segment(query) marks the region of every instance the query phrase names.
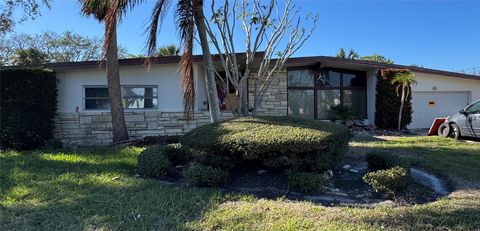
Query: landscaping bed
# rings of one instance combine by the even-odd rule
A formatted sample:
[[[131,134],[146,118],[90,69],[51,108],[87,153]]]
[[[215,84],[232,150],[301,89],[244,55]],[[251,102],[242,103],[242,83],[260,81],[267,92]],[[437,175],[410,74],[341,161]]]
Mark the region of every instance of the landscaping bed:
[[[355,148],[347,152],[346,144],[350,136],[346,126],[309,120],[284,117],[248,117],[207,125],[193,130],[178,140],[182,143],[164,145],[164,139],[149,139],[161,141],[160,145],[150,146],[141,153],[138,160],[137,174],[141,177],[158,179],[162,184],[170,186],[189,187],[193,186],[218,188],[225,193],[240,193],[268,199],[283,198],[294,200],[306,200],[325,205],[342,205],[370,207],[388,203],[398,206],[409,204],[420,204],[435,200],[447,193],[444,181],[420,169],[411,169],[411,164],[398,157],[390,155],[386,152],[359,154]],[[436,184],[437,188],[428,183],[433,180]],[[444,191],[434,191],[439,188]]]
[[[352,140],[346,162],[356,169],[355,161],[371,150],[383,150],[409,159],[414,165],[451,181],[453,192],[437,201],[415,206],[378,206],[371,209],[340,206],[323,206],[300,200],[276,199],[260,199],[250,195],[224,194],[217,189],[190,187],[167,187],[158,181],[134,177],[138,155],[145,149],[138,147],[117,147],[68,150],[6,151],[0,152],[0,224],[0,230],[383,230],[476,230],[480,225],[480,171],[480,144],[435,137],[417,137],[398,138],[393,140]]]

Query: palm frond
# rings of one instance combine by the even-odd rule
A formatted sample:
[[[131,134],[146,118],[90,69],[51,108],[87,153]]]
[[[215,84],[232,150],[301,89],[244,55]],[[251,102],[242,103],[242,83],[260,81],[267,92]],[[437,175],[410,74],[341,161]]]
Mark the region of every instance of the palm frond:
[[[195,26],[193,14],[193,4],[191,0],[179,0],[177,4],[176,16],[179,33],[180,38],[183,45],[183,54],[180,63],[180,71],[182,75],[182,85],[184,100],[184,112],[187,120],[191,119],[194,109],[195,92],[193,74],[193,46],[195,31]]]
[[[157,1],[153,9],[150,21],[150,23],[145,33],[148,33],[147,46],[147,57],[151,57],[155,54],[157,45],[157,34],[160,26],[165,16],[170,1],[168,0],[157,0]]]

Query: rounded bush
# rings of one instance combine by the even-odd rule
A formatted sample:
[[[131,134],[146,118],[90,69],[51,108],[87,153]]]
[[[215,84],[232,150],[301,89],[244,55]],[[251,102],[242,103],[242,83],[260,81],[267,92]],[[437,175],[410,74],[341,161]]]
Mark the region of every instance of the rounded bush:
[[[173,143],[164,146],[164,151],[169,160],[171,161],[173,165],[183,165],[187,163],[190,160],[191,156],[190,152],[183,147],[184,146],[179,143]]]
[[[141,153],[138,157],[138,161],[137,168],[138,172],[142,177],[146,177],[157,178],[165,175],[170,168],[172,164],[167,156],[166,151],[166,146],[153,146],[148,148],[141,152]]]
[[[288,182],[291,188],[297,189],[303,192],[308,193],[319,191],[321,190],[324,183],[324,179],[322,175],[318,173],[304,172],[290,172],[288,178]]]
[[[222,122],[210,124],[194,129],[181,138],[181,143],[188,148],[197,150],[200,155],[213,156],[213,159],[223,158],[223,162],[228,161],[234,166],[238,161],[247,160],[258,161],[267,166],[274,167],[284,167],[307,171],[321,171],[333,167],[347,149],[348,141],[350,136],[348,129],[344,126],[320,121],[288,117],[245,117]],[[214,166],[220,166],[215,163],[208,163]]]
[[[390,194],[394,194],[400,191],[405,188],[407,183],[409,174],[407,170],[402,167],[397,166],[392,168],[384,170],[380,170],[373,172],[367,173],[362,179],[373,188],[377,192]]]
[[[219,168],[212,167],[199,164],[195,164],[186,169],[183,174],[188,183],[195,186],[218,187],[223,185],[227,182],[228,176],[228,172],[224,171]]]

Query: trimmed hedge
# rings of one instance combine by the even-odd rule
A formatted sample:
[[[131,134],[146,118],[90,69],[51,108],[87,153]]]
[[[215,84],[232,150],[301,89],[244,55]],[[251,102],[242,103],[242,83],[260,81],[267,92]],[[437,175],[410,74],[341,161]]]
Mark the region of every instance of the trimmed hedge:
[[[228,178],[228,172],[221,169],[210,166],[201,165],[199,164],[195,164],[186,169],[183,173],[187,181],[192,185],[196,186],[215,187],[223,186],[227,182]]]
[[[344,126],[315,120],[287,117],[245,117],[222,122],[209,124],[190,131],[181,138],[181,142],[185,147],[195,150],[194,158],[205,164],[228,169],[235,166],[240,162],[245,160],[252,161],[257,161],[268,167],[287,168],[310,172],[319,172],[333,167],[339,160],[348,147],[348,141],[350,137],[348,129]]]
[[[290,172],[288,176],[288,182],[289,184],[292,188],[300,190],[301,192],[308,193],[316,192],[322,190],[322,187],[324,183],[324,179],[322,175],[318,173],[302,172]]]
[[[57,108],[57,82],[55,72],[44,69],[5,69],[0,71],[0,148],[27,149],[32,149],[44,145],[46,141],[53,137],[54,119]]]
[[[156,178],[164,176],[168,171],[171,168],[172,164],[169,159],[167,155],[167,146],[153,146],[148,148],[147,148],[141,152],[141,153],[138,157],[137,169],[139,174],[143,177]]]
[[[389,169],[384,170],[380,170],[373,172],[368,173],[362,178],[366,183],[373,187],[376,192],[385,193],[393,195],[406,187],[409,175],[408,170],[402,167],[397,166]]]
[[[395,73],[391,72],[387,73],[386,76],[382,77],[379,71],[376,86],[376,99],[375,106],[376,104],[375,117],[375,126],[385,129],[397,129],[398,121],[398,115],[401,103],[400,98],[396,93],[396,85],[392,85],[390,81]],[[411,123],[412,119],[412,112],[411,95],[410,93],[404,105],[404,110],[402,116],[402,120],[401,127],[404,128]]]

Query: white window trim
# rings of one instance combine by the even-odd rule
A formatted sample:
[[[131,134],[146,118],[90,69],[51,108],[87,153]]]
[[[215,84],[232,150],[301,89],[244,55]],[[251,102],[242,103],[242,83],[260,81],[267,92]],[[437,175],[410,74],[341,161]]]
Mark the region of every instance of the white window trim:
[[[157,96],[152,98],[157,100],[157,104],[155,108],[125,108],[124,106],[124,111],[157,111],[158,109],[158,85],[121,85],[121,93],[123,92],[123,88],[125,87],[134,88],[145,88],[149,87],[156,88],[157,90]],[[111,110],[107,109],[87,109],[85,103],[86,99],[85,90],[87,88],[107,88],[108,90],[108,85],[82,85],[82,108],[84,111],[103,112],[107,112]],[[122,95],[122,99],[123,101],[123,97]]]

